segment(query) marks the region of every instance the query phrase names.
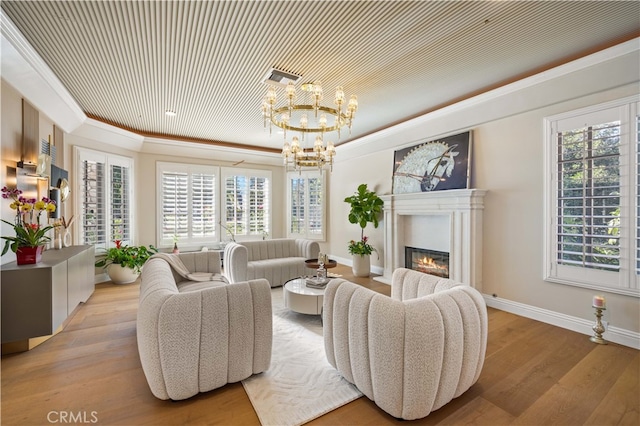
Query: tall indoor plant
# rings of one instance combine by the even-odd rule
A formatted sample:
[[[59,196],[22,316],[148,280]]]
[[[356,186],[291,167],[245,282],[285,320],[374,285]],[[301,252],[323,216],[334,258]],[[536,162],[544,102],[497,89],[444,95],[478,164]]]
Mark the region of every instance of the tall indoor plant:
[[[383,201],[375,192],[368,189],[367,184],[360,184],[355,194],[345,198],[344,201],[350,205],[350,211],[348,217],[350,223],[357,224],[361,227],[361,237],[359,241],[351,240],[348,248],[353,257],[353,272],[356,277],[368,277],[370,273],[370,256],[375,249],[372,245],[368,243],[368,237],[364,236],[364,231],[368,223],[372,223],[376,229],[379,224],[378,218],[382,211],[383,205]]]

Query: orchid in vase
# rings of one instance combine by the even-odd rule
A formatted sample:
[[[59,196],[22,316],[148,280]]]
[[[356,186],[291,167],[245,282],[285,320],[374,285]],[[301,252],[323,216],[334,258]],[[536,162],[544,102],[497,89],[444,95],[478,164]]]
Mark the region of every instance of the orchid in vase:
[[[51,225],[41,226],[40,219],[43,212],[49,213],[56,211],[56,202],[44,196],[40,201],[34,198],[29,199],[22,196],[22,191],[16,188],[10,189],[3,187],[1,191],[3,199],[8,199],[12,200],[10,207],[16,211],[16,216],[13,224],[3,219],[3,222],[13,227],[16,236],[1,236],[6,241],[1,255],[5,255],[10,247],[13,252],[17,253],[20,248],[27,247],[33,248],[43,246],[50,241],[50,237],[46,234],[55,227]]]

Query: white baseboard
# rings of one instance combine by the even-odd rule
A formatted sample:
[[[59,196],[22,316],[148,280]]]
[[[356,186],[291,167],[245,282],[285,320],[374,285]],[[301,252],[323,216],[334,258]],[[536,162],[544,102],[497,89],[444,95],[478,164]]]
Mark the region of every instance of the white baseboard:
[[[487,306],[539,321],[590,336],[594,334],[592,328],[594,322],[548,310],[484,294],[483,295]],[[603,338],[608,341],[616,343],[636,349],[640,349],[640,333],[612,326],[608,326],[603,334]]]

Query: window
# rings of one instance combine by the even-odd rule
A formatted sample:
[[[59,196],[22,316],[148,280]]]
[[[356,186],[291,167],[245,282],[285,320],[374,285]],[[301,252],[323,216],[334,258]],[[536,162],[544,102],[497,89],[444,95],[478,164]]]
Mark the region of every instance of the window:
[[[180,247],[199,246],[205,243],[217,241],[218,216],[216,202],[218,167],[157,162],[157,182],[159,182],[158,207],[158,246],[163,247],[173,246],[175,241],[179,242]]]
[[[76,148],[77,168],[76,174],[79,178],[80,186],[80,198],[78,215],[81,219],[81,232],[80,241],[84,244],[90,244],[102,248],[112,247],[114,240],[120,240],[127,244],[133,244],[132,237],[132,213],[131,208],[133,171],[133,159],[81,148]]]
[[[547,223],[549,227],[545,264],[545,280],[627,294],[640,295],[638,281],[640,269],[640,211],[638,206],[640,174],[639,161],[640,134],[638,130],[638,98],[634,97],[545,119],[547,139],[547,187],[548,200]]]
[[[325,175],[317,171],[302,172],[292,172],[287,174],[288,186],[288,209],[289,213],[288,217],[287,232],[288,236],[292,238],[304,238],[318,240],[324,240],[325,220]]]
[[[221,172],[224,195],[224,225],[228,234],[233,234],[233,238],[240,236],[259,236],[264,237],[269,234],[271,227],[271,213],[270,209],[271,201],[271,171],[230,168],[222,168]]]

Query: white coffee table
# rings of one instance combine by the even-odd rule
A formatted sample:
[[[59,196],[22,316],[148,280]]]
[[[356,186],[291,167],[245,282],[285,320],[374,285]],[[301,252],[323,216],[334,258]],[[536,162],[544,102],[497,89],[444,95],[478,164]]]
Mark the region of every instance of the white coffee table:
[[[306,278],[297,278],[287,281],[283,288],[283,295],[285,307],[293,311],[300,313],[314,315],[320,315],[322,312],[323,304],[324,288],[320,289],[312,288],[306,286]]]

